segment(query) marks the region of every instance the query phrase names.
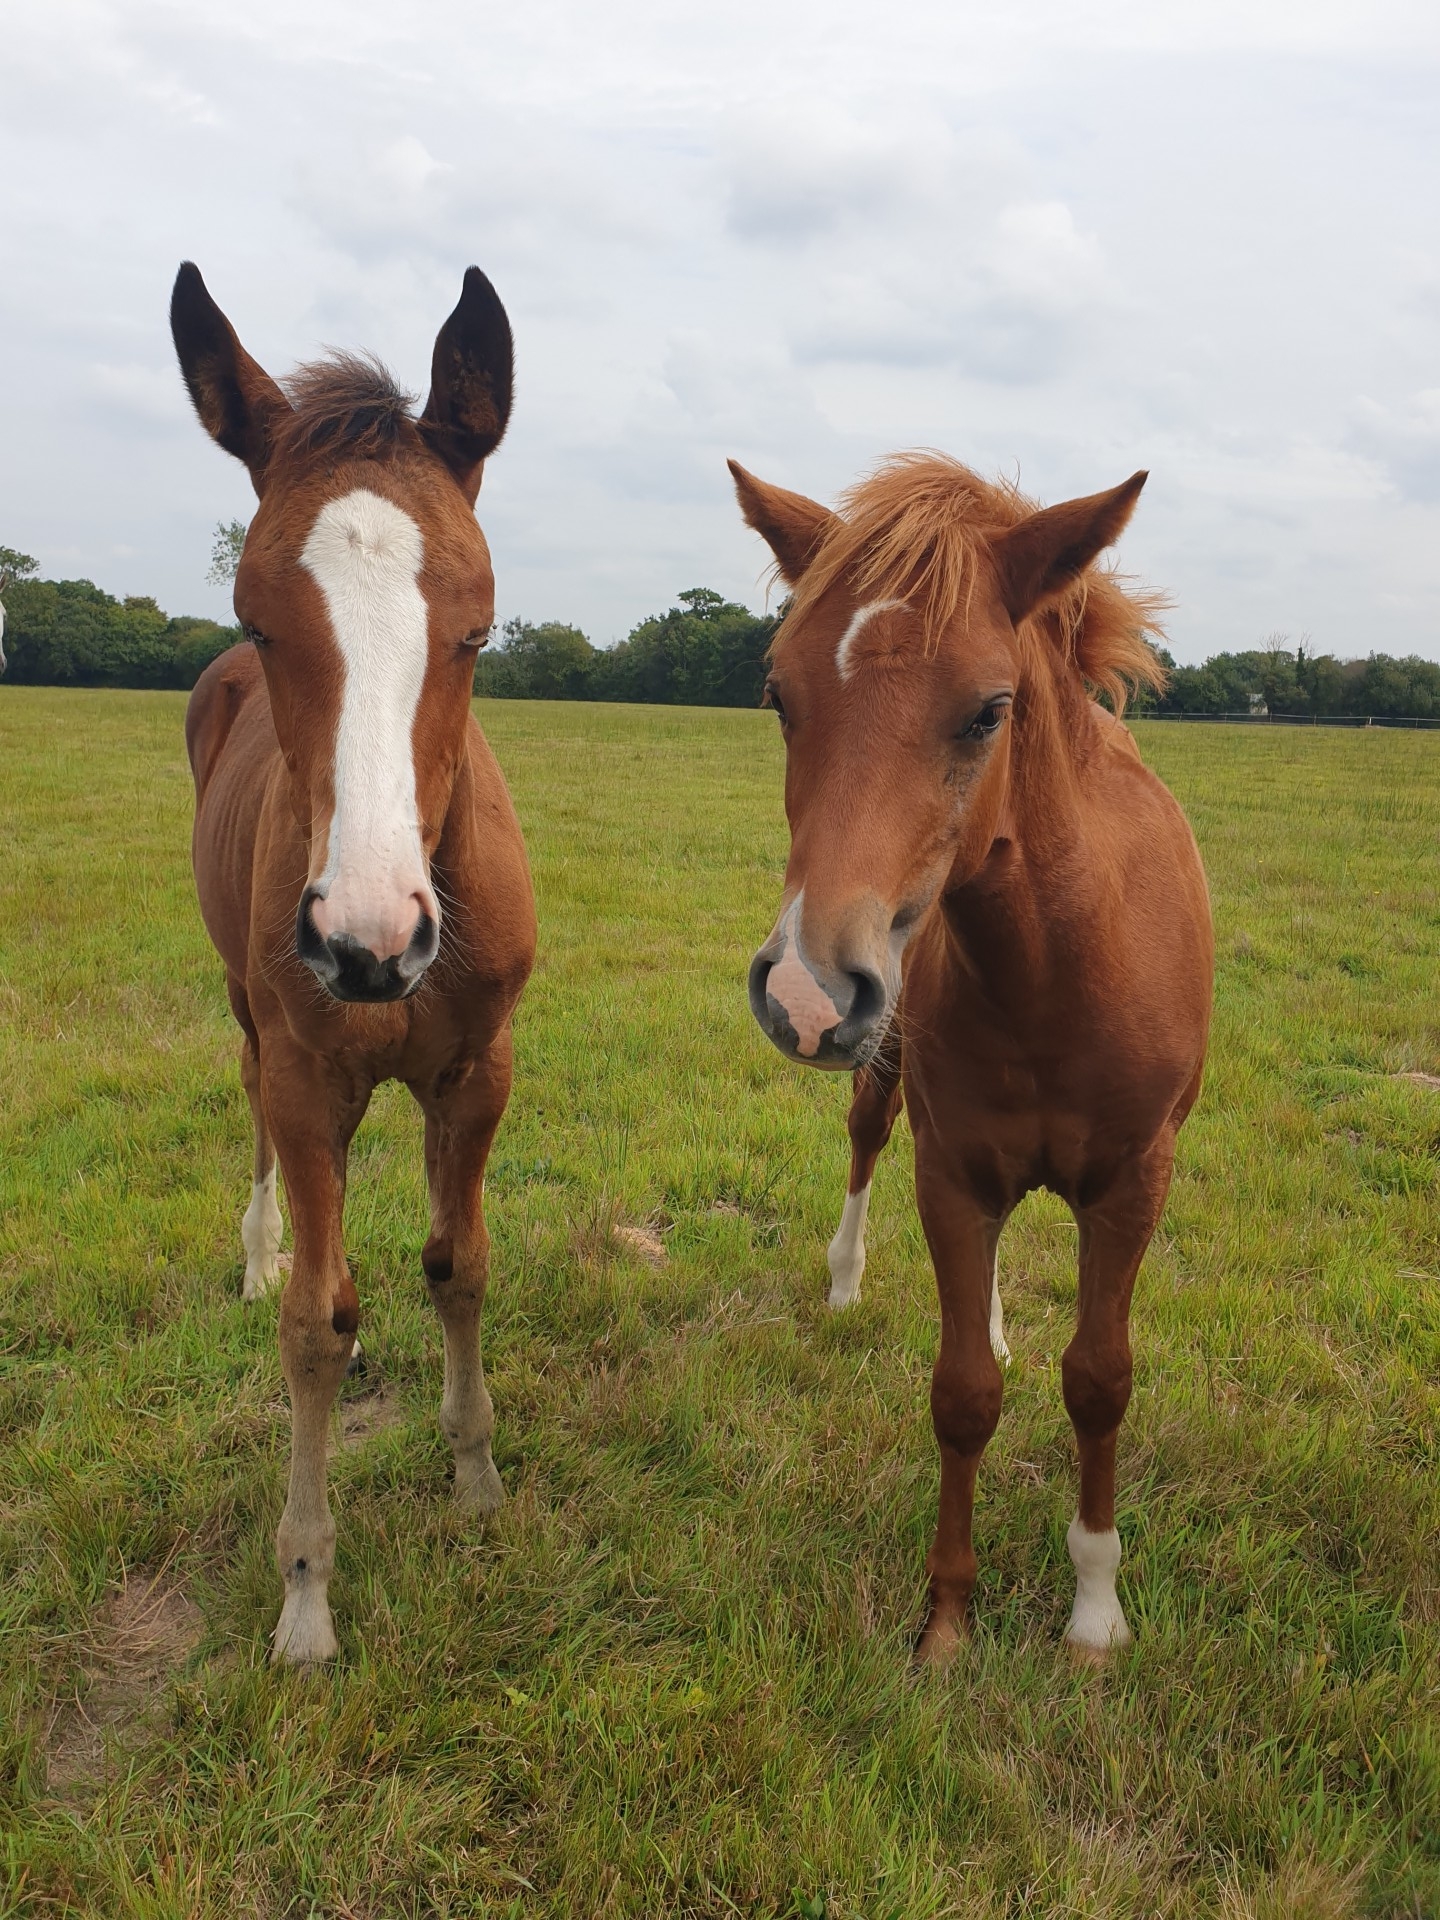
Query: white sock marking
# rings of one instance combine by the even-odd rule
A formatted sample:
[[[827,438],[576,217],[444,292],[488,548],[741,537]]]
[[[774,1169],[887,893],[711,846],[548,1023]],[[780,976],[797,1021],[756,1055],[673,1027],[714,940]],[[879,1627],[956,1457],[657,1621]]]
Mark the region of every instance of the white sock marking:
[[[281,1216],[276,1197],[276,1174],[273,1166],[264,1180],[253,1183],[251,1201],[242,1219],[241,1230],[242,1243],[246,1254],[246,1266],[242,1297],[247,1303],[257,1300],[273,1286],[280,1273],[280,1249],[283,1230]]]
[[[828,1305],[836,1310],[852,1305],[858,1295],[865,1264],[865,1230],[871,1189],[868,1183],[862,1190],[847,1194],[838,1229],[827,1250],[827,1259],[832,1279]]]
[[[867,604],[857,609],[852,616],[837,646],[836,655],[836,666],[841,680],[846,679],[852,669],[851,655],[856,642],[870,620],[882,613],[904,607],[906,603],[902,600],[888,599]]]
[[[1067,1544],[1077,1577],[1076,1597],[1066,1637],[1073,1645],[1101,1652],[1129,1644],[1132,1636],[1116,1593],[1116,1575],[1121,1557],[1121,1544],[1117,1530],[1095,1533],[1085,1528],[1077,1514],[1067,1531]]]
[[[279,1619],[272,1635],[272,1664],[304,1665],[332,1660],[338,1651],[325,1583],[288,1586]]]
[[[1008,1365],[1011,1359],[1011,1351],[1005,1339],[1002,1303],[998,1283],[998,1251],[992,1263],[992,1283],[989,1325],[989,1337],[993,1353],[1002,1366]]]
[[[347,932],[378,951],[391,946],[416,893],[437,921],[439,910],[430,887],[418,821],[412,730],[428,663],[428,607],[417,580],[424,560],[422,534],[413,518],[392,502],[362,487],[326,504],[318,514],[300,558],[322,593],[344,669],[342,702],[334,750],[333,797],[325,870],[315,884],[326,906],[324,932]]]

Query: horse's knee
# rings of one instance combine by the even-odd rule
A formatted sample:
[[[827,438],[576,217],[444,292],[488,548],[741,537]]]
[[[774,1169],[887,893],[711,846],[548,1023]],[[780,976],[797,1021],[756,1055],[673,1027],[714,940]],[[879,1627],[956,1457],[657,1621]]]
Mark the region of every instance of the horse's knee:
[[[281,1299],[279,1335],[283,1371],[293,1388],[302,1381],[337,1387],[354,1355],[359,1319],[359,1297],[348,1273],[330,1290],[328,1298],[295,1283],[294,1270]]]
[[[1062,1357],[1062,1386],[1066,1408],[1078,1433],[1104,1434],[1114,1431],[1124,1417],[1132,1388],[1132,1362],[1128,1344],[1117,1342],[1098,1347],[1082,1346],[1073,1341]]]
[[[1001,1371],[987,1345],[982,1360],[969,1367],[937,1365],[931,1384],[931,1410],[937,1441],[964,1457],[980,1453],[989,1442],[999,1422],[1003,1390]]]

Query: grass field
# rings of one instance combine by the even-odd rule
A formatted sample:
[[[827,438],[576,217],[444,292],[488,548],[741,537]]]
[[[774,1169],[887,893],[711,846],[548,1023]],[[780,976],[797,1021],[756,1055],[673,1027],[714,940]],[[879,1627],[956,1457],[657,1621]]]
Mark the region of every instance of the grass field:
[[[743,973],[774,912],[783,857],[779,743],[768,715],[513,704],[483,711],[528,835],[541,913],[541,960],[519,1020],[517,1087],[488,1183],[495,1261],[485,1340],[508,1508],[483,1529],[452,1514],[438,1413],[441,1347],[419,1272],[425,1213],[417,1118],[398,1088],[378,1095],[353,1153],[348,1228],[370,1365],[335,1417],[338,1663],[332,1673],[272,1674],[264,1659],[280,1593],[271,1553],[289,1439],[272,1303],[241,1309],[239,1229],[251,1149],[221,977],[192,903],[180,696],[0,691],[0,1686],[0,1912],[126,1915],[864,1916],[1440,1916],[1440,1085],[1440,937],[1440,741],[1421,735],[1137,727],[1142,749],[1190,809],[1215,889],[1220,978],[1211,1072],[1136,1299],[1136,1391],[1121,1448],[1122,1595],[1138,1644],[1097,1675],[1063,1656],[1074,1469],[1057,1368],[1074,1310],[1073,1230],[1058,1203],[1032,1198],[1001,1247],[1011,1366],[976,1522],[982,1564],[975,1643],[945,1679],[906,1678],[938,1482],[926,1393],[937,1327],[902,1129],[878,1176],[864,1298],[844,1317],[826,1312],[824,1250],[845,1185],[844,1084],[791,1070],[752,1027]]]

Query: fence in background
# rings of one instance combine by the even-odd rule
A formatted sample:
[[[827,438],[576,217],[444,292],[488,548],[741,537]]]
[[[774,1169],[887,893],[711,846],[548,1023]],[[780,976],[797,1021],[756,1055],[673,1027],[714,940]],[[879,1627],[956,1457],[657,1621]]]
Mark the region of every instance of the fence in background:
[[[1336,715],[1294,715],[1245,712],[1149,712],[1132,715],[1134,719],[1187,722],[1358,728],[1385,728],[1432,729],[1440,728],[1440,718]]]

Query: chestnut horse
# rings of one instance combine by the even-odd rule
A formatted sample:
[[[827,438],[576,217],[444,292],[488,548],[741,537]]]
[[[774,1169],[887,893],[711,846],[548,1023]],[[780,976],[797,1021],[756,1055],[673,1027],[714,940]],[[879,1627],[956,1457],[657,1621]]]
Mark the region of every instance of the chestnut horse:
[[[1159,683],[1160,667],[1144,637],[1158,606],[1091,565],[1127,523],[1145,479],[1046,510],[938,455],[897,456],[846,495],[840,514],[732,468],[745,520],[766,538],[794,598],[774,644],[767,692],[784,732],[791,849],[780,916],[750,969],[750,1002],[757,1021],[782,1052],[806,1065],[858,1071],[849,1120],[853,1164],[842,1224],[830,1251],[833,1307],[856,1298],[871,1171],[904,1102],[912,1117],[918,1206],[937,1277],[942,1327],[930,1401],[941,1461],[939,1510],[918,1659],[945,1659],[963,1635],[977,1570],[971,1527],[977,1467],[999,1419],[1005,1351],[996,1277],[997,1243],[1008,1216],[1026,1192],[1044,1186],[1067,1201],[1079,1226],[1079,1322],[1062,1361],[1063,1393],[1080,1452],[1079,1510],[1067,1536],[1078,1583],[1068,1640],[1097,1654],[1130,1638],[1114,1584],[1121,1551],[1114,1517],[1116,1440],[1132,1386],[1128,1320],[1133,1282],[1167,1196],[1177,1133],[1199,1091],[1208,1030],[1213,948],[1205,875],[1186,819],[1117,720],[1090,696],[1102,688],[1122,707],[1127,682]]]
[[[211,664],[192,693],[185,730],[197,797],[192,853],[202,917],[225,966],[255,1130],[254,1185],[242,1226],[247,1301],[273,1285],[281,1268],[276,1156],[293,1216],[294,1256],[280,1305],[280,1352],[293,1413],[289,1491],[276,1542],[285,1591],[273,1658],[301,1664],[337,1651],[327,1594],[336,1537],[325,1490],[328,1416],[356,1344],[359,1304],[342,1243],[348,1146],[378,1082],[402,1079],[423,1109],[431,1232],[420,1258],[445,1337],[441,1425],[455,1453],[455,1493],[464,1506],[486,1513],[504,1498],[491,1455],[493,1413],[480,1358],[479,1319],[487,1282],[488,1240],[482,1209],[484,1166],[512,1084],[511,1017],[534,960],[535,918],[523,839],[501,774],[470,708],[475,659],[494,618],[489,549],[472,513],[485,461],[504,433],[511,402],[512,342],[506,314],[489,281],[473,267],[434,347],[431,396],[419,417],[376,363],[341,355],[300,370],[281,389],[245,351],[192,264],[176,280],[170,319],[181,367],[203,426],[248,468],[259,500],[235,581],[234,606],[247,640]]]

